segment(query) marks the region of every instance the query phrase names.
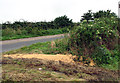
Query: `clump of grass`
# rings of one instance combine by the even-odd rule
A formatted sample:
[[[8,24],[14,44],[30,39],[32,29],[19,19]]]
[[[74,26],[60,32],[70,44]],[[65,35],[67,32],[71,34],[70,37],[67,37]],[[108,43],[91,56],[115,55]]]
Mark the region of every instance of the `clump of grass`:
[[[54,46],[53,46],[47,51],[51,54],[65,54],[69,53],[68,39],[69,38],[65,38],[63,39],[59,39],[55,41],[54,42]],[[52,43],[52,42],[51,41],[51,43]]]

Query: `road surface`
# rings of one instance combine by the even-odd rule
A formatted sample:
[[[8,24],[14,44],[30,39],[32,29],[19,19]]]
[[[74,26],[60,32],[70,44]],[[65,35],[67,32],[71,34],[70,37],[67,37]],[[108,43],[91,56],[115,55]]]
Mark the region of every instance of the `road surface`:
[[[51,41],[57,39],[64,38],[64,34],[60,34],[58,35],[45,36],[37,37],[30,38],[18,39],[12,40],[0,41],[0,53],[9,51],[20,48],[25,46],[29,46],[30,45],[38,42],[42,42]]]

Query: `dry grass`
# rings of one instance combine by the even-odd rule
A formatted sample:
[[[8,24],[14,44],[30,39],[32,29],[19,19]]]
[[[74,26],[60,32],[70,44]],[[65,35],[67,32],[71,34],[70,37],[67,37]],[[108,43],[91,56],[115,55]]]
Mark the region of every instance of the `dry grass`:
[[[25,58],[15,58],[7,57],[3,57],[3,62],[2,60],[3,68],[3,80],[7,80],[18,81],[21,79],[21,81],[33,81],[37,80],[42,81],[58,81],[73,80],[71,81],[78,79],[76,80],[80,80],[82,79],[88,81],[114,81],[118,80],[118,75],[117,71],[113,71],[105,69],[98,67],[88,67],[77,64],[79,63],[73,64],[67,63],[60,61],[54,61],[50,60],[48,61],[40,59],[30,58],[29,59]],[[59,76],[54,75],[51,73],[56,73],[58,75],[59,73]],[[41,71],[37,70],[40,68],[44,69]],[[12,75],[14,76],[9,76]],[[19,76],[19,80],[18,78]]]
[[[51,48],[55,48],[56,46],[55,42],[53,41],[51,41]]]

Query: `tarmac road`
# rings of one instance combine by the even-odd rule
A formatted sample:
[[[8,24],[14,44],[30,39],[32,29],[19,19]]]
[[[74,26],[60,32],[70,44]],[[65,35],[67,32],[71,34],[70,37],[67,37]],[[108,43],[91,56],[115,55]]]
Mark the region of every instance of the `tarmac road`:
[[[54,35],[46,36],[34,37],[30,38],[18,39],[12,40],[0,41],[0,53],[9,51],[21,48],[21,47],[28,46],[35,43],[39,42],[43,42],[50,41],[57,39],[64,38],[64,34],[60,34],[58,35]]]

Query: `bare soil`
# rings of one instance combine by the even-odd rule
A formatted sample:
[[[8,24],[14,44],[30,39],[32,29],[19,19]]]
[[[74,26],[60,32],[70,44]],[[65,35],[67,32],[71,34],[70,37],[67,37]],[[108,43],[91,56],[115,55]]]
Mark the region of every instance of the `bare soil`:
[[[55,55],[43,54],[13,54],[9,55],[3,55],[3,57],[7,57],[18,58],[29,58],[27,59],[34,58],[46,60],[60,61],[62,61],[66,63],[74,63],[73,57],[74,58],[72,55],[67,55],[59,54]]]

